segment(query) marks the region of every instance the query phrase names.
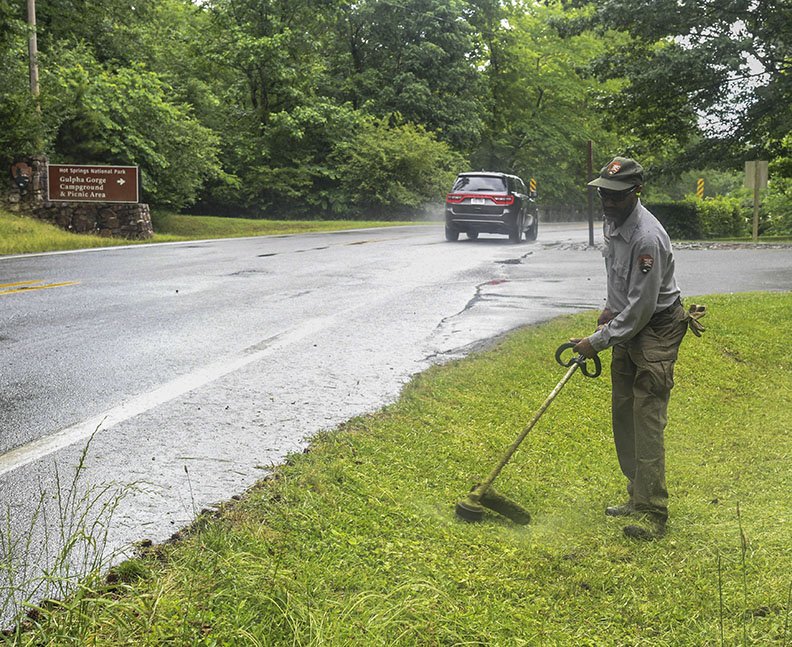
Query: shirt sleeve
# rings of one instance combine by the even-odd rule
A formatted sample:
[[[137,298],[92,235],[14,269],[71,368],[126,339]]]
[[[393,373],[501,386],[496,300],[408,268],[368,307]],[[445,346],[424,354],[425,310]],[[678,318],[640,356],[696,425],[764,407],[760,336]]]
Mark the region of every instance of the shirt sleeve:
[[[615,316],[609,323],[589,337],[592,347],[598,352],[630,339],[646,326],[656,309],[664,271],[664,261],[658,240],[652,241],[641,241],[633,248],[629,266],[626,268],[627,296],[628,305]],[[652,263],[647,272],[641,269],[648,263]],[[640,259],[644,259],[643,265]]]

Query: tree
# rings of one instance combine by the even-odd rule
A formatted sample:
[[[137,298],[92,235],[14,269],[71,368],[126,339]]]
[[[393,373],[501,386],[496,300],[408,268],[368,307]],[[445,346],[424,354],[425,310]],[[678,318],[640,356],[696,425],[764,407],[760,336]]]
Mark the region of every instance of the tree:
[[[140,165],[145,198],[155,204],[181,208],[194,202],[205,179],[220,175],[217,136],[193,118],[188,106],[171,101],[169,88],[156,73],[149,71],[141,64],[111,70],[93,59],[89,49],[60,47],[49,53],[42,68],[42,102],[50,134],[48,150],[54,161]]]
[[[124,66],[139,59],[141,29],[146,29],[162,0],[48,0],[37,4],[37,18],[40,48],[45,51],[64,45],[88,47],[98,62],[115,66]]]
[[[316,36],[322,32],[324,17],[321,2],[317,5],[307,0],[214,0],[206,4],[211,8],[214,25],[209,44],[208,56],[218,68],[229,68],[235,72],[232,98],[242,107],[250,112],[257,124],[267,124],[271,115],[300,105],[316,94],[316,88],[324,66],[320,53],[319,41]]]
[[[351,136],[337,145],[330,160],[338,175],[339,185],[334,204],[336,212],[386,217],[401,216],[405,213],[422,214],[440,204],[442,196],[448,191],[456,174],[463,163],[462,157],[424,128],[407,123],[393,125],[389,119],[375,119],[368,117],[363,120]]]
[[[329,62],[335,89],[334,94],[340,101],[349,101],[354,107],[374,116],[400,115],[405,121],[420,124],[459,150],[471,150],[478,141],[482,126],[481,83],[472,55],[474,33],[466,19],[467,3],[460,0],[364,0],[341,8],[337,14],[336,28],[338,60]]]
[[[615,139],[606,129],[595,105],[596,96],[605,87],[616,88],[618,80],[602,85],[586,73],[586,65],[604,50],[604,42],[589,31],[566,37],[555,26],[564,16],[558,3],[529,4],[518,2],[509,5],[491,0],[476,0],[471,21],[480,33],[479,53],[488,89],[488,106],[487,125],[480,148],[473,156],[473,167],[513,172],[524,177],[536,177],[544,202],[570,203],[581,202],[585,199],[586,140],[592,139],[604,150],[615,149]]]
[[[728,165],[742,158],[747,151],[768,150],[786,134],[792,121],[792,83],[789,72],[792,67],[792,8],[787,1],[769,0],[604,0],[591,6],[595,9],[579,26],[595,27],[605,34],[615,31],[630,36],[629,46],[610,47],[593,68],[600,78],[626,78],[629,82],[625,87],[603,98],[603,107],[636,132],[646,152],[666,148],[666,142],[671,141],[670,153],[681,157],[682,164],[703,166],[713,157]],[[685,156],[681,146],[690,148]],[[567,6],[582,4],[567,1]]]

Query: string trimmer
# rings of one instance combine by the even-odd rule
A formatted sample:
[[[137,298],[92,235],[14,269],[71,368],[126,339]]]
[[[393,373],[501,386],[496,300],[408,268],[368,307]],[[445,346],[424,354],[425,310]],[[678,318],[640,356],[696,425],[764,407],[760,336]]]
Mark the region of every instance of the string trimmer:
[[[601,364],[598,356],[593,357],[594,373],[589,372],[585,357],[581,354],[572,357],[566,362],[562,357],[565,351],[574,347],[575,343],[564,343],[556,350],[555,359],[561,366],[568,367],[568,371],[556,386],[536,413],[533,418],[507,450],[496,466],[484,481],[474,486],[468,495],[456,504],[456,515],[466,521],[480,521],[483,517],[485,506],[519,524],[527,524],[530,520],[530,514],[518,504],[493,489],[492,484],[525,438],[579,366],[585,377],[596,378],[601,374]]]

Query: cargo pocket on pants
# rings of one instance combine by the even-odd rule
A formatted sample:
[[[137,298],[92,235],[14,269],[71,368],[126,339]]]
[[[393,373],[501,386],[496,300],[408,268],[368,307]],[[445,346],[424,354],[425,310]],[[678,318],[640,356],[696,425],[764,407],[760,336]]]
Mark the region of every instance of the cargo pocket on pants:
[[[684,308],[676,308],[672,313],[654,318],[639,334],[637,340],[640,352],[648,362],[673,362],[677,359],[679,347],[687,329]]]

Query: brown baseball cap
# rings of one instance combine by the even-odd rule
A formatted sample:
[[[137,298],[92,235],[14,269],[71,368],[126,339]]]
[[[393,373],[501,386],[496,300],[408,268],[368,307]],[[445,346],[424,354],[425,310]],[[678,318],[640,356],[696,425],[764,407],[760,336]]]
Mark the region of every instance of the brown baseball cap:
[[[629,189],[635,186],[643,184],[643,169],[639,163],[632,159],[623,157],[616,157],[602,168],[598,177],[588,183],[587,186],[601,187],[613,191],[621,191]]]

